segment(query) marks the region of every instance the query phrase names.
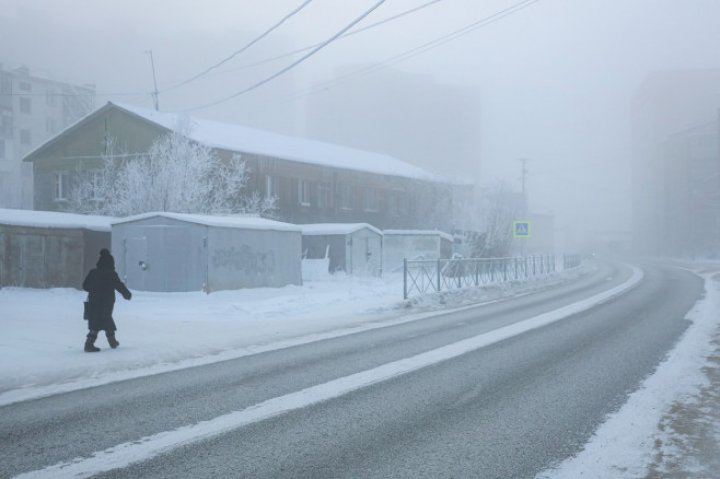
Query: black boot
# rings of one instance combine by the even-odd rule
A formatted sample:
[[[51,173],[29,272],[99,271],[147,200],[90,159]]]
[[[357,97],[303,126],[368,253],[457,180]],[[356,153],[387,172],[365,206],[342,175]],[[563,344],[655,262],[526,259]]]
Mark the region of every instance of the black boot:
[[[99,352],[101,348],[94,347],[94,343],[97,337],[97,332],[93,331],[90,331],[86,337],[86,341],[84,347],[84,351],[87,352]]]
[[[114,333],[108,333],[107,335],[106,333],[108,343],[112,349],[114,349],[118,347],[120,343],[116,340]]]

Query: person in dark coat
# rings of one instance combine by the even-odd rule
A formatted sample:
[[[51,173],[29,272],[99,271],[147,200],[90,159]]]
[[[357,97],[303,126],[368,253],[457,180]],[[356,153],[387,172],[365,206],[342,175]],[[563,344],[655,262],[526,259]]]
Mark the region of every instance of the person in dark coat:
[[[88,292],[89,312],[88,326],[89,330],[84,347],[85,352],[97,352],[101,350],[94,346],[99,331],[104,330],[111,348],[117,348],[119,344],[115,337],[116,326],[112,316],[115,300],[115,291],[120,292],[124,299],[130,300],[132,295],[115,271],[114,259],[108,250],[103,248],[100,252],[100,256],[95,269],[90,270],[83,283],[83,289]]]

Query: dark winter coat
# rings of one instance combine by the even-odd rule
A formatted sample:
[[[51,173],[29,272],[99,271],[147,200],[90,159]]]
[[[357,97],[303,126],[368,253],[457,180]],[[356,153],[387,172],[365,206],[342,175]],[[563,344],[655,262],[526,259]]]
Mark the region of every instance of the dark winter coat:
[[[88,326],[90,330],[98,331],[100,330],[113,331],[117,329],[112,316],[115,300],[115,291],[119,291],[126,300],[131,299],[132,294],[121,280],[114,269],[114,262],[109,253],[101,256],[96,269],[90,270],[83,283],[83,289],[89,293],[89,317]]]

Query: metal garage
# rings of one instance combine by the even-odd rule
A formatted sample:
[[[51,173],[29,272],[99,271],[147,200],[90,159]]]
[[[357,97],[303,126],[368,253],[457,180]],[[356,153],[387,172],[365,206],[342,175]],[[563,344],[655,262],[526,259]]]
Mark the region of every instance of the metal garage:
[[[298,226],[255,217],[194,215],[162,212],[141,214],[112,223],[112,244],[118,272],[130,289],[167,292],[194,291],[211,291],[260,287],[278,287],[290,284],[301,285],[301,230]]]
[[[411,259],[429,259],[450,258],[452,255],[453,239],[451,235],[437,230],[383,230],[383,262],[386,272],[402,270],[404,258]]]
[[[90,269],[94,268],[101,248],[110,248],[110,224],[114,218],[98,216],[28,210],[0,209],[0,286],[11,286],[41,288],[64,287],[81,288],[84,277]]]
[[[370,275],[379,276],[382,271],[382,231],[366,223],[343,224],[339,223],[326,223],[322,224],[309,224],[301,225],[302,231],[302,245],[303,257],[307,259],[314,259],[329,258],[329,273],[340,271],[355,275]]]

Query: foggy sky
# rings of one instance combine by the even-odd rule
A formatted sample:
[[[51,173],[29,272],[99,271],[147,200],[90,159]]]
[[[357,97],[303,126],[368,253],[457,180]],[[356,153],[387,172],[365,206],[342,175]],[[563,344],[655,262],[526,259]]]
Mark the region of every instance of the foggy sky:
[[[632,94],[647,74],[661,69],[720,68],[716,45],[720,45],[720,3],[716,0],[541,0],[529,8],[394,67],[408,72],[434,75],[436,81],[477,88],[483,114],[477,133],[481,138],[480,164],[448,173],[472,172],[482,182],[505,177],[519,189],[520,158],[529,158],[528,192],[533,210],[556,214],[561,228],[628,229],[630,225],[630,150],[629,111]],[[0,61],[10,68],[22,64],[62,81],[97,84],[97,106],[111,100],[152,107],[149,94],[125,94],[152,91],[152,75],[146,50],[153,49],[160,89],[186,79],[225,57],[300,4],[301,0],[208,0],[202,4],[190,0],[116,1],[68,0],[3,0],[0,10]],[[337,67],[357,63],[379,62],[511,5],[518,0],[445,0],[418,13],[333,44],[284,77],[241,98],[190,114],[293,134],[302,134],[303,101],[287,99],[320,81],[331,79]],[[237,69],[240,65],[324,40],[369,7],[375,0],[318,0],[261,43],[199,82],[160,96],[161,109],[181,111],[233,93],[289,64],[289,58],[253,69]],[[364,22],[373,22],[418,5],[425,0],[389,0]],[[352,95],[353,81],[337,85],[336,90]]]

